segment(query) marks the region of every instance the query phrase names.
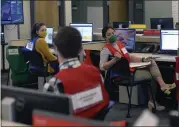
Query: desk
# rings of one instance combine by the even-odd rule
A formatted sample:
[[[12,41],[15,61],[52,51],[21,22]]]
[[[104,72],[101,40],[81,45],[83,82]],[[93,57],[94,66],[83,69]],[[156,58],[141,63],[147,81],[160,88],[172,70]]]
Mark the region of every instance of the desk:
[[[175,57],[177,56],[168,55],[158,54],[144,53],[131,53],[131,54],[142,58],[143,57],[158,57],[160,58],[156,58],[155,61],[162,62],[176,62],[176,61]]]
[[[23,127],[27,126],[29,126],[24,124],[12,122],[3,120],[1,120],[1,126],[12,126],[10,127],[19,126],[25,126]]]
[[[144,36],[141,34],[136,34],[136,42],[143,43],[148,43],[152,42],[155,43],[159,43],[160,41],[160,37],[158,36]],[[87,44],[83,44],[83,47],[86,49],[97,50],[101,50],[103,48],[104,44],[105,41],[94,41],[96,42],[92,42]],[[25,45],[28,41],[28,39],[24,40],[13,40],[9,42],[8,41],[9,45],[16,46],[25,46]],[[101,33],[97,34],[99,35],[95,35],[97,36],[101,36]]]

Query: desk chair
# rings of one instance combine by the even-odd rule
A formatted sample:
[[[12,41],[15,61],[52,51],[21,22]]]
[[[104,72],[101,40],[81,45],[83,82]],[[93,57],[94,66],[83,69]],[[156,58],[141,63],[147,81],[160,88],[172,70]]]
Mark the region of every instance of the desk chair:
[[[91,61],[93,66],[97,67],[100,71],[100,73],[101,73],[104,78],[105,76],[105,72],[100,70],[99,68],[101,67],[99,67],[100,61],[100,51],[93,50],[95,51],[90,51],[90,55]]]
[[[92,63],[95,67],[99,68],[100,58],[100,51],[90,51],[90,56]]]
[[[103,121],[105,118],[107,114],[113,106],[115,103],[114,101],[110,101],[108,105],[109,106],[107,106],[96,115],[93,119],[96,120]]]
[[[114,66],[109,69],[106,76],[107,76],[108,80],[109,81],[107,85],[108,85],[109,88],[111,84],[112,85],[115,85],[117,87],[121,85],[122,86],[126,86],[127,90],[128,98],[129,99],[128,106],[128,111],[126,117],[129,118],[130,116],[131,103],[131,99],[133,87],[134,86],[144,83],[148,83],[149,89],[152,96],[152,97],[154,104],[154,111],[153,109],[154,113],[156,110],[156,106],[154,96],[153,94],[151,85],[149,83],[152,81],[150,80],[145,80],[139,81],[135,81],[135,74],[136,70],[138,70],[140,69],[135,69],[135,71],[132,71],[131,73],[129,63],[127,59],[123,58],[120,59],[122,60],[119,60]],[[105,78],[105,82],[107,81]],[[139,68],[142,69],[144,68]],[[129,89],[130,86],[130,91]],[[105,84],[106,86],[106,83]]]
[[[20,47],[12,46],[8,46],[6,50],[6,58],[9,64],[9,70],[8,74],[7,85],[9,84],[9,78],[11,75],[12,82],[13,83],[9,85],[14,85],[14,86],[30,88],[33,87],[33,88],[37,86],[36,80],[34,79],[33,81],[32,77],[29,77],[29,74],[28,69],[29,63],[28,61],[26,62],[23,54]]]
[[[45,66],[42,58],[42,57],[38,52],[34,51],[33,52],[31,51],[27,51],[24,47],[22,50],[25,57],[26,61],[29,61],[29,65],[28,69],[31,75],[36,76],[38,79],[38,86],[40,87],[44,87],[43,86],[47,80],[45,79],[49,76],[48,69],[49,64],[47,63]],[[39,89],[41,88],[37,88]]]

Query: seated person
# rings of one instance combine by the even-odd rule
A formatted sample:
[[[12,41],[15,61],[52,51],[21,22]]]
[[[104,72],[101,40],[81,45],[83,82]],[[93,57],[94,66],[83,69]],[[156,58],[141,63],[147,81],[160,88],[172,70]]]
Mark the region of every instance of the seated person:
[[[58,63],[57,57],[50,52],[47,42],[45,40],[46,35],[47,35],[46,31],[46,27],[44,23],[37,23],[33,26],[31,34],[32,39],[29,41],[25,47],[25,50],[28,51],[32,51],[33,54],[29,57],[34,57],[30,59],[33,60],[30,62],[33,62],[33,66],[39,67],[40,68],[42,61],[44,65],[48,65],[46,64],[49,63],[48,70],[47,69],[48,72],[54,74],[52,73],[57,73],[59,69],[58,68],[59,64]],[[44,67],[43,64],[42,66]]]
[[[100,55],[100,69],[103,70],[103,71],[108,69],[114,65],[117,61],[121,59],[121,57],[125,58],[130,62],[147,62],[151,61],[151,65],[149,67],[150,72],[140,70],[136,71],[135,78],[135,80],[140,80],[151,79],[151,76],[152,75],[156,81],[157,81],[160,86],[161,90],[166,94],[168,95],[171,93],[171,89],[175,88],[176,86],[175,84],[169,85],[165,83],[162,77],[158,67],[155,61],[150,58],[142,58],[129,54],[126,49],[121,42],[117,42],[116,40],[116,36],[114,34],[114,29],[111,27],[107,26],[102,29],[102,35],[103,37],[106,41],[106,43]],[[151,96],[148,105],[150,108],[150,109],[154,107]],[[157,110],[161,110],[165,108],[156,103],[157,107]],[[114,57],[109,61],[109,57],[112,56]],[[150,73],[152,74],[150,75]]]
[[[109,97],[104,87],[103,81],[101,76],[99,70],[93,66],[84,64],[82,62],[82,65],[78,59],[78,54],[81,52],[82,48],[82,38],[79,31],[77,29],[70,27],[63,27],[56,36],[55,40],[54,42],[58,52],[58,58],[60,65],[60,71],[53,78],[49,80],[49,82],[44,85],[44,91],[51,91],[57,94],[62,93],[69,95],[76,95],[82,93],[86,91],[89,91],[97,87],[98,87],[102,88],[98,91],[100,93],[103,99],[102,98],[99,102],[99,97],[94,94],[93,93],[93,98],[96,98],[97,102],[96,100],[93,104],[95,105],[90,106],[91,102],[89,98],[89,101],[88,99],[89,105],[86,109],[84,106],[82,110],[78,112],[74,112],[75,117],[76,116],[88,118],[94,118],[101,111],[107,107],[108,107],[109,101]],[[82,98],[86,98],[84,97],[82,96]]]

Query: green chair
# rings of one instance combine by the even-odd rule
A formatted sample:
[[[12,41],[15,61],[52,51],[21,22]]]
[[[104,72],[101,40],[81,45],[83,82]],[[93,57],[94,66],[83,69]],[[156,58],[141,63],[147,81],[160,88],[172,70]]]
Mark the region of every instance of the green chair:
[[[33,79],[32,81],[30,77],[30,81],[29,78],[28,63],[25,59],[23,54],[21,50],[21,47],[12,46],[8,46],[6,49],[6,58],[9,64],[9,72],[12,71],[11,72],[11,76],[10,73],[8,75],[8,77],[7,86],[9,82],[9,77],[10,75],[12,80],[12,84],[15,86],[25,87],[29,85],[32,85]],[[37,87],[38,89],[38,84]]]

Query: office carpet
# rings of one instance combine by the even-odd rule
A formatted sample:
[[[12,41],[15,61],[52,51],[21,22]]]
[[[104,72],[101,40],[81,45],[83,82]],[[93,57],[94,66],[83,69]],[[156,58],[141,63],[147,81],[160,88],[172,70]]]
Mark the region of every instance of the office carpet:
[[[105,120],[108,121],[114,121],[125,120],[131,125],[133,124],[140,115],[145,108],[140,106],[132,106],[131,113],[131,118],[126,118],[127,110],[127,105],[125,104],[116,103],[109,112],[106,116]],[[165,111],[159,112],[159,110],[156,114],[160,120],[160,126],[169,126],[168,113],[169,112]],[[2,85],[6,85],[7,81],[7,73],[1,75],[1,83]]]

